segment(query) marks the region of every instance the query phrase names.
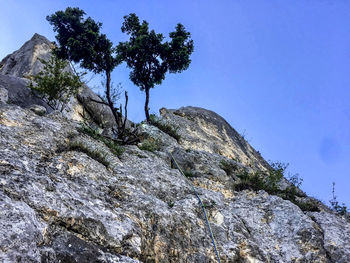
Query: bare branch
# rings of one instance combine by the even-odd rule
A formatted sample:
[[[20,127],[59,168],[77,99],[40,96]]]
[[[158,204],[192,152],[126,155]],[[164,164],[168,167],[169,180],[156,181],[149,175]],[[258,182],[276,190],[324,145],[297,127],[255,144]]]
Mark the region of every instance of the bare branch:
[[[128,94],[126,90],[125,92],[125,107],[124,107],[125,109],[125,113],[123,125],[123,128],[122,128],[124,132],[125,128],[127,119],[127,110],[128,98]]]

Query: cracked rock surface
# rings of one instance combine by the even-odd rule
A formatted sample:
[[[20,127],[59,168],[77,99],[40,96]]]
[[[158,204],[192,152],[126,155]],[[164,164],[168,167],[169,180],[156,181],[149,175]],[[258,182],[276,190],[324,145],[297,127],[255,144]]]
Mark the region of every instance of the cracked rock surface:
[[[243,161],[230,159],[227,155],[230,149],[219,141],[232,140],[229,147],[235,147],[229,126],[225,127],[227,137],[220,132],[221,119],[206,123],[206,118],[201,115],[206,110],[200,109],[197,114],[194,108],[189,109],[194,117],[188,119],[187,110],[183,108],[180,112],[186,112],[184,116],[173,114],[170,109],[163,120],[177,124],[184,130],[192,130],[191,134],[184,136],[177,142],[155,127],[144,124],[143,131],[159,139],[162,144],[159,151],[150,152],[134,146],[123,146],[124,152],[118,157],[103,143],[79,132],[80,123],[66,118],[60,113],[54,112],[44,116],[37,115],[33,111],[11,104],[0,104],[0,262],[188,262],[217,262],[201,209],[189,183],[193,184],[206,206],[222,262],[350,262],[350,224],[348,220],[322,207],[319,212],[305,212],[291,202],[262,191],[235,191],[233,185],[239,180],[235,174],[224,171],[220,165],[222,160],[229,161],[241,168],[253,169],[259,167],[263,169],[266,162],[253,155],[251,161],[253,168],[246,165]],[[69,146],[72,142],[76,142],[102,154],[109,161],[107,166],[79,149],[72,150]],[[221,153],[205,147],[204,126],[214,128],[210,138],[217,140]],[[171,151],[183,169],[190,168],[192,177],[184,178],[171,162],[166,150]],[[244,152],[249,157],[255,152],[243,144],[244,149],[232,149],[231,153]],[[202,130],[198,140],[191,142],[190,136],[195,137],[193,129]]]

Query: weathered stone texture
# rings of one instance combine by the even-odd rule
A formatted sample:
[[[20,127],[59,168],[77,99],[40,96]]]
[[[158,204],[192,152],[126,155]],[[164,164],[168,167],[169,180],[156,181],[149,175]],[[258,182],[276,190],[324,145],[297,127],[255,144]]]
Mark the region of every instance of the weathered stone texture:
[[[222,262],[349,262],[349,221],[330,212],[304,212],[290,202],[262,191],[234,191],[232,185],[237,179],[234,174],[229,175],[220,168],[220,160],[229,160],[226,156],[183,146],[174,141],[155,153],[140,150],[137,146],[125,146],[125,152],[119,157],[112,154],[107,146],[77,131],[79,123],[70,121],[58,113],[40,116],[29,110],[12,105],[3,104],[0,108],[0,238],[0,262],[86,262],[216,262],[215,256],[201,209],[188,181],[192,182],[206,205],[219,250]],[[108,158],[110,165],[106,167],[83,152],[70,150],[69,144],[73,142],[79,142],[94,150],[101,152]],[[185,179],[172,165],[165,149],[171,150],[182,168],[189,167],[195,176]],[[169,136],[153,127],[148,136]],[[232,161],[242,168],[242,164]]]
[[[138,130],[141,138],[157,144],[154,152],[143,150],[135,145],[123,146],[124,152],[118,157],[102,142],[96,140],[81,132],[82,115],[94,122],[95,126],[106,128],[102,133],[108,135],[114,120],[109,109],[105,105],[93,103],[91,99],[100,100],[88,87],[84,86],[77,98],[72,98],[66,112],[53,111],[44,103],[30,94],[24,76],[37,73],[43,66],[37,58],[48,59],[52,44],[43,36],[35,35],[23,47],[0,62],[0,90],[8,92],[8,100],[0,105],[0,262],[85,263],[89,262],[110,263],[134,263],[141,262],[168,263],[204,263],[217,262],[202,210],[193,191],[192,184],[204,203],[214,232],[222,263],[254,262],[316,262],[345,263],[350,262],[350,221],[345,217],[341,217],[319,202],[307,196],[301,191],[297,191],[300,200],[312,201],[320,212],[305,212],[291,202],[262,191],[236,190],[235,186],[241,182],[239,175],[242,171],[267,171],[271,166],[223,118],[211,111],[195,107],[184,107],[177,110],[161,109],[160,123],[176,127],[181,139],[176,139],[150,124],[140,124]],[[182,176],[167,152],[171,152],[187,176]],[[291,185],[284,178],[279,185],[281,190]],[[230,169],[223,168],[223,163],[229,165]],[[3,102],[6,96],[0,95]]]

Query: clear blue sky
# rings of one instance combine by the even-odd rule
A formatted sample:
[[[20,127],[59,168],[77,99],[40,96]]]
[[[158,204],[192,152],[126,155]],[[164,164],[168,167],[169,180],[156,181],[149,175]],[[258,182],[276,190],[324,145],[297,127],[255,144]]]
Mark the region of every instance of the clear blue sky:
[[[17,49],[36,32],[54,40],[54,33],[45,19],[46,15],[70,6],[80,7],[92,18],[103,23],[103,31],[114,43],[128,39],[120,31],[123,16],[133,12],[149,22],[151,28],[166,35],[180,22],[192,33],[195,49],[189,69],[181,74],[168,75],[162,85],[151,90],[150,112],[157,113],[160,107],[175,108],[191,105],[210,109],[221,115],[238,131],[245,134],[250,143],[268,160],[290,162],[290,173],[299,173],[304,180],[302,188],[309,194],[327,203],[331,196],[332,181],[335,181],[338,200],[350,206],[350,90],[350,1],[312,0],[308,1],[296,0],[277,1],[267,0],[192,1],[188,0],[127,1],[115,0],[85,1],[0,0],[0,58]],[[121,82],[125,89],[129,91],[130,102],[129,113],[132,120],[139,121],[144,118],[143,108],[144,96],[128,79],[128,70],[120,65],[112,75],[115,84]],[[99,85],[99,79],[97,75],[90,84]]]

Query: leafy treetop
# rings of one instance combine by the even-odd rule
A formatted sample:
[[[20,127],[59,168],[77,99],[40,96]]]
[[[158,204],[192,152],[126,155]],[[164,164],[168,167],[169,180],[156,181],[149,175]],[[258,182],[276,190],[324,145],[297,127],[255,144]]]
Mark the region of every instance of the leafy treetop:
[[[85,12],[78,8],[67,7],[65,11],[59,11],[47,17],[46,18],[53,27],[55,32],[57,32],[56,38],[59,44],[55,51],[59,58],[68,60],[80,63],[81,67],[92,71],[96,73],[106,72],[110,73],[119,63],[117,58],[112,54],[116,51],[113,47],[113,43],[107,38],[105,34],[100,33],[100,29],[103,23],[96,22],[90,17],[84,19]]]
[[[129,41],[119,43],[117,50],[120,59],[126,62],[127,66],[131,69],[130,76],[130,80],[143,91],[145,91],[146,95],[145,111],[147,120],[150,121],[148,110],[149,94],[149,90],[158,84],[161,84],[164,79],[167,72],[174,73],[179,73],[188,68],[191,61],[190,56],[193,51],[193,40],[190,39],[190,33],[186,31],[184,26],[181,23],[176,26],[175,31],[169,34],[171,42],[163,42],[164,37],[161,33],[156,34],[154,30],[149,30],[149,25],[145,20],[141,23],[135,13],[124,16],[124,21],[121,28],[122,32],[128,34],[130,37]]]

